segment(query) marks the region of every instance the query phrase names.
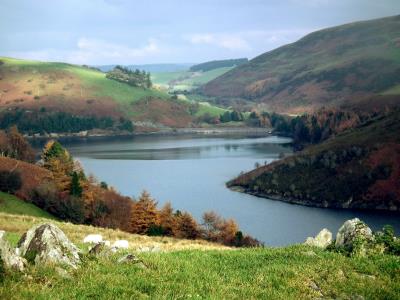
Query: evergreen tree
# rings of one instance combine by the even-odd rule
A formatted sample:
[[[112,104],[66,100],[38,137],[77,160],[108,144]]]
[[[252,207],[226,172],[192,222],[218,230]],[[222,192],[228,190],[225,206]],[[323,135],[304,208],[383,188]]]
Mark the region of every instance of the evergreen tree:
[[[80,177],[77,172],[74,171],[72,174],[71,186],[70,191],[70,195],[72,195],[80,198],[82,195],[83,189],[80,183]]]

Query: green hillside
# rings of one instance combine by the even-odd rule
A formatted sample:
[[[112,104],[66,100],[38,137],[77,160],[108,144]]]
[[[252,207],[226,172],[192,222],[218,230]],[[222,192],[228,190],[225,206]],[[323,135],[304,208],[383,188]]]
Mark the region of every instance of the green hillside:
[[[203,72],[204,71],[189,71],[191,70],[175,72],[153,73],[152,76],[152,80],[154,84],[169,90],[170,91],[189,91],[199,87],[204,84],[218,77],[232,69],[234,67],[222,67],[218,68]]]
[[[52,219],[56,218],[34,205],[26,202],[12,195],[0,192],[0,212],[11,214],[23,215],[43,218]]]
[[[100,118],[112,118],[117,121],[122,117],[134,121],[152,122],[156,125],[175,127],[185,127],[196,119],[190,113],[188,103],[172,99],[167,93],[156,88],[148,88],[136,87],[110,79],[106,78],[106,74],[86,66],[80,66],[63,63],[41,62],[0,57],[0,106],[3,113],[12,112],[18,109],[30,112],[30,118],[35,118],[40,125],[53,122],[54,116],[47,117],[52,121],[42,121],[39,112],[47,116],[54,112],[62,112],[67,113],[69,119],[75,118],[72,122],[88,122],[81,119],[77,121],[74,116],[94,116],[99,119],[97,123],[109,122]],[[203,76],[210,76],[208,73]]]
[[[322,106],[336,106],[350,102],[361,97],[366,97],[379,94],[399,94],[400,74],[400,16],[385,18],[348,24],[315,32],[308,35],[296,42],[263,54],[209,82],[199,90],[205,95],[215,97],[222,103],[229,101],[233,103],[243,101],[261,105],[264,109],[290,113],[300,113],[313,110]]]

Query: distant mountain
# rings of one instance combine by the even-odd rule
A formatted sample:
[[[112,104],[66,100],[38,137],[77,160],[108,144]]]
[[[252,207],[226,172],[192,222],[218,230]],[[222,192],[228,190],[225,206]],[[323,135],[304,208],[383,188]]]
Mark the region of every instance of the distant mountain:
[[[202,86],[199,91],[207,96],[215,97],[222,103],[229,105],[235,103],[258,105],[265,109],[288,113],[299,113],[307,111],[312,111],[322,106],[333,107],[354,101],[360,98],[370,97],[374,95],[400,95],[400,15],[373,20],[353,23],[317,31],[308,35],[296,42],[263,54],[239,66]]]
[[[173,64],[169,64],[165,63],[167,64],[155,64],[133,65],[122,65],[125,67],[129,69],[133,70],[137,69],[152,73],[169,72],[175,72],[188,70],[193,64],[191,63]],[[105,72],[111,71],[116,65],[101,65],[99,66],[94,66],[96,67],[102,71]]]
[[[248,58],[240,58],[238,59],[217,60],[216,60],[203,63],[194,65],[190,67],[190,71],[195,72],[201,71],[204,72],[210,71],[215,69],[222,68],[233,67],[241,65],[248,62]]]

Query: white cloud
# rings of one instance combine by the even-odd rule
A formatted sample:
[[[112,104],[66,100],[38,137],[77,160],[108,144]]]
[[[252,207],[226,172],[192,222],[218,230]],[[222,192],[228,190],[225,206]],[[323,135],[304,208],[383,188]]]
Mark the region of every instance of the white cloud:
[[[284,29],[282,30],[255,30],[241,31],[234,33],[199,33],[186,35],[182,38],[194,45],[209,45],[234,51],[238,51],[243,53],[247,52],[251,52],[255,49],[259,49],[268,50],[286,43],[292,42],[310,32],[314,29]]]
[[[185,36],[185,39],[190,41],[193,44],[205,44],[212,45],[230,50],[234,51],[239,50],[250,50],[251,48],[247,41],[241,37],[233,34],[211,34],[205,33],[207,34],[196,34]]]

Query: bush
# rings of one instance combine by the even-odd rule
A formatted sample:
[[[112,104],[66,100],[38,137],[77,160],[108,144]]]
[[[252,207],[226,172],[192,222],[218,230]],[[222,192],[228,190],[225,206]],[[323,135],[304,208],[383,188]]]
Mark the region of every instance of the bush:
[[[10,193],[14,193],[22,187],[22,182],[20,174],[16,172],[2,171],[0,171],[0,190],[4,192]]]

